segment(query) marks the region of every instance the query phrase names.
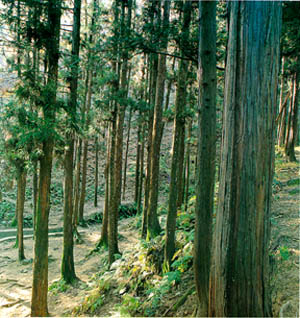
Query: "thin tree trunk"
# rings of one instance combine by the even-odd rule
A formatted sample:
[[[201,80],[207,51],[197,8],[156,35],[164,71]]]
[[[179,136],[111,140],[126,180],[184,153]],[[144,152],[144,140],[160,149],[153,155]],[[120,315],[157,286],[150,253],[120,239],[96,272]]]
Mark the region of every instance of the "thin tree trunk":
[[[118,244],[118,212],[121,199],[122,173],[123,140],[123,130],[126,106],[125,100],[127,96],[126,87],[128,87],[127,79],[128,71],[128,52],[126,48],[122,48],[122,62],[120,83],[122,94],[123,102],[118,104],[116,118],[116,126],[114,162],[113,181],[114,181],[112,193],[111,192],[110,212],[108,220],[108,235],[109,259],[109,264],[113,263],[115,259],[115,254],[119,253]],[[127,20],[125,24],[125,3],[122,3],[121,32],[121,35],[129,37],[131,25],[131,20],[132,0],[129,0],[127,4]]]
[[[83,144],[83,148],[82,169],[82,174],[81,189],[79,205],[79,220],[78,218],[79,223],[85,222],[84,221],[84,216],[83,218],[86,192],[87,173],[88,149],[88,139],[84,139]],[[92,89],[92,80],[93,70],[91,69],[88,74],[87,98],[86,117],[85,127],[87,131],[89,125],[89,114],[91,105]]]
[[[25,201],[26,179],[26,171],[24,167],[20,167],[18,173],[17,194],[17,207],[18,231],[17,235],[18,239],[18,260],[21,261],[25,259],[24,249],[23,232],[23,225],[24,205]]]
[[[75,232],[78,224],[79,214],[79,210],[80,190],[80,180],[81,164],[82,144],[82,139],[79,137],[78,136],[77,151],[76,168],[74,194],[74,207],[73,222]]]
[[[137,205],[138,199],[138,194],[140,186],[139,187],[140,177],[140,173],[141,155],[141,128],[142,130],[141,123],[141,115],[139,115],[138,122],[137,140],[136,153],[136,157],[135,176],[135,190],[134,201]]]
[[[149,201],[150,183],[151,156],[152,138],[153,126],[154,110],[153,106],[155,102],[156,87],[157,79],[157,74],[158,60],[157,56],[152,56],[151,70],[150,91],[150,106],[148,124],[148,128],[147,151],[147,159],[146,174],[144,188],[144,202],[143,207],[142,230],[142,238],[146,238],[147,232],[148,215],[147,214]]]
[[[299,96],[298,98],[299,92],[299,66],[298,64],[298,69],[294,75],[293,78],[293,96],[292,100],[293,100],[291,112],[291,122],[288,137],[286,149],[286,154],[288,157],[290,162],[296,162],[295,150],[295,146],[297,137],[298,129],[298,102]],[[299,58],[297,58],[297,62],[299,65]]]
[[[130,108],[128,122],[127,138],[126,142],[125,159],[124,166],[123,183],[123,188],[122,197],[124,201],[125,199],[126,181],[127,166],[128,158],[129,145],[130,137],[131,124],[132,112],[132,108]]]
[[[69,129],[71,130],[66,133],[66,138],[68,147],[65,151],[64,166],[65,170],[64,191],[64,220],[63,243],[63,252],[61,268],[61,272],[62,278],[66,283],[70,284],[77,278],[75,272],[73,245],[74,247],[73,236],[73,174],[74,148],[75,140],[75,133],[70,126]],[[81,0],[75,0],[74,4],[73,19],[72,46],[72,61],[70,86],[69,109],[69,117],[74,124],[76,120],[77,100],[78,76],[79,62],[80,31],[80,22]]]
[[[109,203],[110,192],[109,183],[110,166],[111,146],[111,135],[110,130],[111,132],[111,127],[108,128],[107,141],[107,153],[105,171],[104,170],[105,178],[105,197],[104,208],[102,224],[101,235],[100,241],[98,242],[97,247],[103,246],[106,247],[108,246],[108,223]]]
[[[98,137],[96,137],[95,140],[95,185],[94,202],[94,207],[97,207],[98,205],[98,173],[99,175],[98,169],[99,161],[98,156],[99,158],[99,152]]]
[[[33,229],[35,229],[36,221],[37,200],[38,198],[38,163],[36,160],[33,164],[33,182],[32,180],[33,186]],[[35,231],[33,232],[35,233]],[[35,234],[34,235],[35,238]]]
[[[169,197],[167,221],[166,224],[166,240],[164,254],[166,264],[169,269],[175,250],[175,235],[178,200],[179,197],[178,192],[182,191],[180,182],[182,182],[182,167],[183,163],[181,151],[182,151],[182,147],[181,142],[183,145],[185,123],[184,114],[184,109],[186,102],[187,74],[188,76],[188,62],[183,59],[180,62],[177,83],[175,106],[174,134],[173,143],[173,151],[171,169],[171,176]],[[185,1],[184,5],[183,22],[180,47],[181,51],[181,56],[184,56],[184,50],[186,47],[189,36],[189,29],[191,18],[191,1]]]
[[[140,214],[141,212],[141,207],[142,195],[143,187],[144,169],[144,157],[145,139],[145,126],[143,126],[142,135],[141,153],[140,158],[140,171],[139,175],[140,179],[139,182],[139,186],[137,200],[137,213]]]
[[[187,211],[189,196],[189,192],[190,174],[190,156],[191,140],[192,122],[192,120],[190,120],[188,126],[188,133],[187,140],[188,138],[187,145],[186,155],[185,172],[185,176],[186,174],[185,181],[185,185],[184,204],[184,210]]]
[[[48,281],[48,223],[50,207],[50,192],[52,161],[52,155],[54,144],[54,138],[52,130],[47,131],[48,135],[47,139],[43,142],[42,147],[43,155],[40,160],[40,169],[39,192],[37,208],[36,237],[34,244],[33,279],[31,306],[31,316],[36,317],[38,316],[43,317],[48,315],[47,303]],[[46,54],[48,61],[48,74],[47,87],[51,87],[47,92],[47,104],[43,106],[43,114],[45,122],[51,123],[55,122],[56,95],[58,71],[59,45],[60,31],[61,5],[61,0],[48,2],[48,26],[52,31],[52,35],[46,40]]]
[[[157,212],[158,194],[159,176],[160,149],[162,134],[162,109],[164,97],[164,93],[166,73],[166,56],[160,53],[158,61],[158,67],[155,102],[152,137],[151,150],[150,185],[149,183],[149,199],[147,215],[147,240],[150,240],[159,234],[161,230],[158,219]],[[163,32],[161,48],[163,50],[167,50],[168,40],[168,32],[170,8],[170,1],[164,0]]]
[[[279,112],[278,112],[280,117],[282,116],[283,108],[283,104],[284,82],[285,84],[284,77],[284,71],[285,57],[283,56],[281,60],[282,64],[281,73],[281,80],[280,89],[279,106]],[[278,146],[280,146],[279,139],[280,133],[280,129],[281,125],[280,125],[278,130],[278,134],[277,139]]]

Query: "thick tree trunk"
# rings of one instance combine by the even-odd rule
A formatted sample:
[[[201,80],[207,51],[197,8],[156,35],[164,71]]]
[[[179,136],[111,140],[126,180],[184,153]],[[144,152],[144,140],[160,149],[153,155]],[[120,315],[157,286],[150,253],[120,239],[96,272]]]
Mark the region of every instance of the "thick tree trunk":
[[[24,205],[25,201],[26,179],[26,171],[24,167],[20,167],[22,168],[18,168],[17,192],[17,213],[18,225],[17,229],[18,253],[18,260],[21,261],[25,259],[24,249],[23,232],[23,225]]]
[[[277,103],[277,84],[279,64],[279,43],[281,16],[281,4],[277,2],[247,2],[230,2],[230,19],[225,84],[224,115],[224,125],[222,141],[222,153],[218,208],[214,238],[214,247],[210,283],[209,308],[208,316],[217,317],[224,316],[247,317],[267,317],[272,315],[269,285],[269,248],[270,226],[270,208],[272,188],[276,107]]]
[[[182,156],[180,152],[182,147],[181,143],[183,144],[185,120],[184,117],[184,109],[186,102],[187,76],[188,72],[188,62],[183,59],[180,62],[177,83],[175,106],[175,112],[173,146],[173,151],[171,169],[170,191],[169,195],[168,212],[166,226],[166,240],[164,254],[166,264],[169,269],[175,250],[175,234],[177,210],[178,198],[178,193],[182,191],[181,187],[182,179],[182,167],[183,163]],[[189,28],[191,17],[191,1],[185,1],[184,5],[183,20],[183,25],[181,35],[181,56],[184,56],[184,52],[189,36]]]
[[[216,1],[199,2],[200,22],[199,47],[199,104],[198,127],[197,166],[196,191],[195,222],[194,263],[195,281],[199,304],[197,315],[202,316],[208,316],[209,277],[210,269],[211,238],[212,234],[212,222],[214,195],[215,171],[216,149],[216,91],[217,87],[216,68]],[[209,37],[210,41],[206,41]]]

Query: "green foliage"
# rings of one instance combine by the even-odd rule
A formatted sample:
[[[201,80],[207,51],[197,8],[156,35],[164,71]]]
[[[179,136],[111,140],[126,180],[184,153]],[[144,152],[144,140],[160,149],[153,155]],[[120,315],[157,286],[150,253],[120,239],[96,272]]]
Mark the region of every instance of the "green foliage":
[[[122,302],[120,307],[119,308],[120,313],[122,316],[129,317],[132,315],[136,314],[139,310],[141,306],[141,304],[138,298],[139,297],[135,297],[125,294],[122,298]]]
[[[73,314],[77,316],[80,313],[85,313],[94,314],[105,302],[105,298],[111,287],[110,282],[109,280],[100,279],[97,287],[90,295],[86,296],[82,304],[73,310]]]
[[[282,246],[279,251],[280,253],[281,259],[286,261],[287,260],[289,259],[290,255],[289,250],[286,246]]]
[[[299,195],[300,193],[300,189],[299,188],[296,188],[291,190],[289,192],[290,195]]]
[[[58,293],[62,293],[67,291],[69,287],[69,285],[63,280],[59,280],[57,281],[56,281],[49,286],[48,291],[52,293],[53,295],[57,295]]]
[[[288,180],[287,183],[288,186],[292,186],[296,185],[299,186],[300,184],[300,178],[296,178],[294,179]]]
[[[4,200],[0,202],[0,217],[1,223],[7,224],[13,217],[15,214],[15,204],[11,202],[4,199]]]

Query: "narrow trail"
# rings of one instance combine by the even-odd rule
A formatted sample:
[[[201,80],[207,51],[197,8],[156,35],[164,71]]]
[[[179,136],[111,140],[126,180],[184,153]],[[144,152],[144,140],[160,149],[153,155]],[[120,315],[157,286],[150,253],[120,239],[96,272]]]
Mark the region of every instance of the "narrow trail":
[[[30,238],[25,240],[25,255],[27,259],[22,265],[16,261],[17,255],[17,249],[12,248],[15,242],[11,241],[0,243],[0,317],[25,317],[30,315],[30,307],[32,276],[32,256],[33,240]],[[95,246],[100,237],[100,231],[101,229],[99,225],[94,225],[80,230],[84,241],[82,244],[76,244],[74,250],[76,274],[80,280],[76,287],[70,287],[64,292],[48,292],[48,308],[51,316],[61,316],[68,311],[72,310],[76,305],[80,303],[92,288],[91,278],[101,269],[100,258],[99,254],[93,254],[87,257],[89,253]],[[60,280],[60,264],[62,252],[62,237],[49,237],[49,286],[55,281]],[[120,251],[130,250],[132,246],[136,245],[138,241],[138,234],[131,229],[130,224],[133,219],[124,219],[119,222],[119,231],[122,237],[120,244]]]

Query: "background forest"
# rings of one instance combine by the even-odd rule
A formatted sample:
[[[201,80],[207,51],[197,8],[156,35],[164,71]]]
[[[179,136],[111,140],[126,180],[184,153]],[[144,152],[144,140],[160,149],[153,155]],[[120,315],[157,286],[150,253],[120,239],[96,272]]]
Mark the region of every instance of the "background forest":
[[[299,316],[299,165],[299,100],[300,2],[245,1],[95,0],[1,0],[0,5],[0,265],[0,316],[159,316],[240,317]]]

